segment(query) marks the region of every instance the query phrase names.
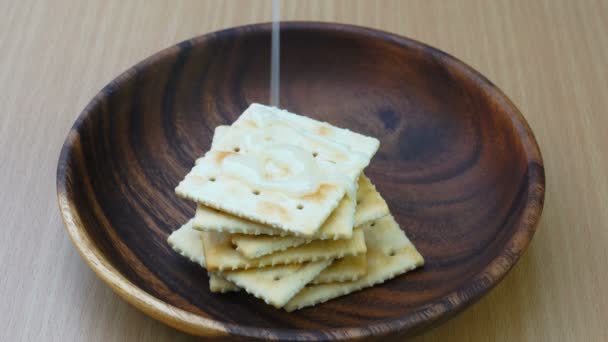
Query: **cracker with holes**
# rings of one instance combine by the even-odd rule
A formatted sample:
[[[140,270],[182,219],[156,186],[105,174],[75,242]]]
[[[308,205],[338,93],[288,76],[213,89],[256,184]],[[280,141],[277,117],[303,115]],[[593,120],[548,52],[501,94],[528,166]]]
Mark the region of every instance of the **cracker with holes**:
[[[276,229],[266,225],[237,217],[202,205],[198,204],[193,224],[195,229],[203,231],[210,231],[236,233],[251,235],[287,236],[304,237],[310,239],[344,239],[352,237],[352,230],[354,225],[355,211],[356,206],[355,201],[345,196],[339,204],[322,225],[320,229],[312,237],[306,237],[299,234],[294,234],[280,229]]]
[[[309,284],[319,284],[354,281],[365,275],[367,271],[367,259],[365,254],[361,254],[356,256],[351,256],[333,260],[333,262],[313,279]],[[227,272],[221,273],[210,273],[210,288],[212,292],[223,292],[239,291],[240,289],[237,285],[223,277]],[[256,269],[250,269],[247,271],[255,272]],[[273,266],[277,267],[281,266]]]
[[[286,237],[263,235],[230,234],[230,241],[237,251],[247,258],[252,259],[261,257],[270,254],[283,251],[289,248],[295,247],[312,242],[313,240],[307,238],[297,237]]]
[[[367,262],[366,253],[353,256],[349,256],[339,259],[334,260],[332,264],[325,269],[316,277],[311,282],[311,284],[319,284],[354,281],[364,276],[367,272]]]
[[[204,250],[204,246],[202,240],[202,233],[192,229],[192,219],[181,227],[173,232],[167,240],[170,246],[177,252],[183,256],[205,268],[206,268]],[[312,280],[313,284],[342,281],[354,280],[365,274],[366,270],[366,259],[364,254],[360,254],[355,256],[349,256],[333,261],[331,265],[325,269]],[[238,291],[239,287],[222,276],[213,272],[209,272],[209,287],[212,292],[217,292],[222,293],[234,291]]]
[[[337,240],[316,240],[310,243],[286,249],[286,250],[266,255],[259,258],[250,259],[243,256],[232,243],[230,238],[230,234],[213,232],[201,232],[203,241],[205,257],[205,263],[208,270],[213,271],[221,271],[241,269],[256,268],[285,264],[294,264],[320,260],[340,258],[350,256],[363,254],[367,252],[362,229],[355,229],[351,239]]]
[[[209,287],[212,292],[222,293],[236,291],[242,288],[268,303],[277,307],[281,307],[307,284],[317,277],[332,263],[332,259],[299,264],[285,265],[242,271],[227,272],[220,275],[213,273],[209,273]],[[206,267],[203,244],[201,240],[201,232],[192,229],[192,219],[190,221],[171,234],[167,241],[173,249],[180,254],[203,267]]]
[[[388,215],[389,211],[386,203],[367,176],[363,175],[359,176],[356,205],[346,197],[323,224],[317,233],[307,239],[275,239],[271,241],[279,243],[276,247],[283,245],[295,245],[315,239],[345,239],[351,236],[353,226],[358,226],[375,219]],[[193,225],[195,229],[203,231],[214,231],[235,233],[241,235],[237,240],[247,243],[254,243],[258,240],[249,235],[292,236],[290,232],[273,228],[269,226],[239,218],[219,211],[199,205],[197,209]],[[269,253],[281,249],[272,249],[271,245],[267,244],[268,248],[256,247]],[[260,245],[264,239],[259,239]],[[352,218],[352,211],[354,211],[354,218]],[[236,245],[240,244],[235,240]]]
[[[330,235],[323,235],[317,234],[312,238],[307,238],[288,236],[256,235],[246,234],[233,234],[231,237],[232,242],[243,255],[248,258],[256,258],[292,247],[302,245],[318,239],[328,238]],[[357,193],[357,206],[355,212],[354,225],[359,226],[385,216],[389,213],[388,207],[385,202],[369,179],[364,175],[359,176],[359,187]],[[318,232],[331,231],[331,227],[338,226],[337,221],[335,216],[339,209],[336,209]],[[242,221],[238,223],[246,230],[247,226],[247,221]],[[340,236],[338,238],[343,239],[348,237]],[[345,217],[343,222],[348,220]],[[334,234],[332,237],[337,238]]]
[[[377,139],[368,137],[315,120],[270,107],[252,104],[229,129],[221,129],[221,138],[214,142],[213,149],[205,154],[175,190],[177,194],[214,209],[239,217],[304,236],[313,236],[346,195],[353,200],[356,195],[357,179],[377,150],[379,143]]]
[[[331,283],[307,286],[287,303],[284,308],[289,311],[319,304],[334,298],[348,294],[361,289],[385,282],[387,280],[412,270],[423,265],[424,260],[391,215],[378,220],[370,223],[363,228],[368,249],[366,254],[367,262],[367,274],[357,280],[351,282]]]
[[[327,267],[331,264],[332,259],[297,264],[283,265],[271,267],[223,272],[222,277],[256,297],[277,308],[281,308]]]
[[[192,219],[172,233],[167,240],[169,244],[176,252],[205,268],[206,268],[204,252],[204,248],[202,240],[202,233],[192,229]],[[224,276],[209,271],[209,287],[211,292],[223,293],[241,290],[236,284],[226,279]],[[301,267],[290,265],[288,266],[281,266],[271,267],[263,271],[266,273],[272,272],[272,274],[283,274],[289,270],[302,269]],[[247,279],[252,276],[243,273],[239,278]],[[253,273],[258,271],[252,269]],[[247,284],[245,282],[241,284]]]
[[[329,236],[322,236],[318,234],[312,238],[308,238],[285,236],[253,235],[247,234],[233,234],[231,237],[232,242],[243,255],[248,258],[256,258],[292,247],[308,243],[317,239],[322,239]],[[379,194],[369,179],[362,174],[359,181],[359,188],[357,198],[358,203],[355,211],[354,226],[359,226],[376,219],[386,216],[389,212],[385,201]],[[334,216],[338,210],[338,208],[326,222],[319,232],[325,231],[325,227],[329,227],[338,226],[337,221],[337,217]],[[349,216],[343,218],[342,225],[345,225],[345,221],[352,222],[352,220],[348,220]],[[242,222],[244,227],[247,227],[246,222]],[[342,239],[347,237],[338,237]]]
[[[367,262],[366,255],[362,254],[355,256],[345,257],[341,259],[334,260],[331,264],[315,277],[309,284],[319,284],[354,281],[365,275],[367,271]],[[239,291],[240,289],[237,285],[228,280],[220,273],[209,273],[210,282],[209,280],[211,293],[212,292],[224,293],[229,292]],[[247,271],[255,272],[256,269],[250,269]],[[273,266],[277,267],[281,266]]]

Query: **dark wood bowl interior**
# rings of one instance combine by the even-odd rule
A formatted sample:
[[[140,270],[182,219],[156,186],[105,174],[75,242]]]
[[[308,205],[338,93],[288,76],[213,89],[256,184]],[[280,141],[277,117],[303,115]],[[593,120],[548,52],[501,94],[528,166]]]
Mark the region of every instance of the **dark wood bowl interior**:
[[[269,93],[270,26],[266,24],[236,28],[199,37],[163,51],[133,67],[105,87],[84,110],[68,136],[58,165],[58,195],[68,230],[86,260],[117,292],[141,309],[174,326],[193,333],[211,336],[340,339],[401,334],[410,335],[444,320],[475,301],[501,279],[519,258],[533,235],[542,207],[544,192],[543,162],[533,135],[517,108],[490,81],[449,55],[415,41],[385,33],[357,27],[315,23],[283,23],[281,35],[281,107],[379,138],[382,145],[366,172],[387,201],[393,215],[427,261],[424,267],[375,287],[292,313],[277,310],[246,294],[211,294],[206,271],[173,252],[166,242],[167,236],[194,214],[194,204],[174,195],[175,186],[209,147],[215,126],[229,124],[252,102],[268,103]],[[167,305],[150,309],[145,298],[154,298]]]

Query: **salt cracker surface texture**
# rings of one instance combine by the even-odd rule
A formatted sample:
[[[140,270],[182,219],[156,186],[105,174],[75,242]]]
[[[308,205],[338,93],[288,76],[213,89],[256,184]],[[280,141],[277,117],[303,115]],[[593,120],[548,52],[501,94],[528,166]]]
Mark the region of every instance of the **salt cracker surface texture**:
[[[359,177],[358,184],[356,206],[346,195],[334,211],[321,227],[309,240],[320,239],[343,239],[350,238],[352,234],[352,228],[382,217],[389,214],[388,206],[369,179],[363,174]],[[284,236],[298,236],[290,232],[236,217],[198,204],[193,225],[195,229],[203,231],[215,231],[249,235],[253,238],[257,235]],[[350,223],[351,211],[355,210],[354,223]]]
[[[310,284],[319,284],[354,281],[365,275],[367,272],[367,261],[366,254],[362,254],[358,255],[345,257],[341,259],[337,259],[328,267],[321,272]]]
[[[361,229],[356,229],[353,233],[352,239],[340,240],[316,240],[310,243],[286,249],[286,250],[263,256],[259,258],[251,259],[246,258],[242,254],[235,250],[230,241],[230,234],[206,232],[202,232],[205,257],[205,262],[208,270],[215,271],[222,271],[252,268],[285,264],[290,264],[327,259],[341,258],[347,256],[362,254],[366,252],[364,235]]]
[[[341,259],[336,259],[326,268],[311,281],[306,285],[315,284],[319,284],[341,282],[347,282],[356,280],[365,275],[367,271],[367,261],[365,253],[360,255],[345,257]],[[229,271],[222,274],[218,273],[210,273],[210,288],[212,292],[219,292],[221,293],[241,290],[240,288],[225,278],[223,274],[226,274],[233,271]],[[263,269],[285,269],[280,266],[266,267]],[[252,269],[248,269],[249,272],[256,272],[257,268]]]
[[[298,236],[298,234],[275,228],[259,223],[240,218],[202,205],[198,205],[195,216],[193,225],[195,229],[203,231],[211,231],[237,233],[252,235],[293,236]],[[355,201],[345,196],[339,204],[313,236],[306,238],[315,239],[344,239],[352,237],[352,230],[354,225]]]
[[[167,241],[176,252],[205,268],[204,247],[201,238],[201,232],[192,229],[192,219],[170,235]],[[361,272],[361,268],[356,269],[356,257],[346,257],[339,260],[338,266],[334,261],[330,270],[326,268],[312,280],[315,283],[326,282],[330,279],[349,278],[356,277],[358,272]],[[208,272],[209,278],[209,287],[211,292],[222,293],[235,291],[239,291],[240,288],[233,283],[227,280],[224,275],[220,275],[213,272]],[[266,267],[266,274],[286,274],[290,269],[303,270],[296,265]],[[246,273],[241,278],[245,279],[252,277],[251,273],[257,269],[250,269],[250,272]]]
[[[241,254],[249,258],[255,258],[281,250],[311,242],[317,239],[324,239],[328,238],[341,239],[349,238],[344,235],[348,228],[347,224],[351,224],[352,214],[346,215],[338,215],[340,205],[331,215],[314,237],[310,238],[287,236],[258,235],[249,233],[253,231],[260,232],[269,230],[263,227],[255,228],[260,224],[255,224],[220,213],[225,218],[218,220],[195,220],[194,226],[196,230],[197,221],[208,227],[213,224],[218,228],[225,227],[229,230],[237,230],[249,232],[245,234],[233,234],[231,240]],[[389,214],[388,206],[369,179],[363,173],[359,178],[359,185],[357,193],[357,202],[354,220],[354,226],[359,226],[385,216]],[[219,222],[223,222],[222,227],[217,227]],[[208,215],[199,216],[197,211],[197,217],[201,218]],[[343,216],[342,220],[337,218]]]
[[[391,215],[365,225],[363,229],[368,250],[366,255],[367,261],[367,274],[354,281],[350,282],[311,285],[304,288],[285,305],[287,312],[324,302],[334,298],[348,294],[358,290],[378,284],[423,265],[424,260]]]
[[[194,219],[190,219],[187,223],[183,225],[178,229],[172,232],[167,240],[168,244],[178,253],[205,268],[206,266],[201,232],[193,229],[192,226]]]
[[[227,280],[253,295],[278,308],[283,306],[295,295],[327,267],[331,264],[332,260],[323,260],[307,263],[286,265],[255,269],[234,271],[226,272],[222,274]]]
[[[232,243],[236,248],[237,251],[247,258],[258,258],[262,256],[285,250],[289,248],[298,246],[314,241],[306,238],[296,237],[286,237],[259,235],[231,234],[230,239]]]
[[[354,199],[356,188],[356,180],[379,146],[379,140],[274,108],[252,104],[229,129],[222,129],[222,138],[214,142],[213,149],[197,161],[196,165],[175,190],[179,195],[196,201],[205,205],[234,215],[306,236],[313,235],[338,204],[345,193]]]

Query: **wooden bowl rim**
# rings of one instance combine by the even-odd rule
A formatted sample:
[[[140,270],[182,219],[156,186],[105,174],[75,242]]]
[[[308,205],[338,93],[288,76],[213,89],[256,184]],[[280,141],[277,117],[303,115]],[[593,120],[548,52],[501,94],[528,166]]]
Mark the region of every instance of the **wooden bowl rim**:
[[[516,229],[501,253],[457,290],[431,301],[415,312],[393,319],[367,325],[313,331],[322,334],[324,340],[356,339],[373,336],[377,337],[408,330],[418,331],[434,323],[440,322],[475,302],[498,283],[514,265],[525,250],[534,234],[543,209],[545,187],[544,168],[541,153],[533,133],[522,114],[503,92],[477,71],[451,55],[423,43],[387,32],[369,28],[339,23],[290,21],[281,23],[282,29],[317,31],[339,31],[385,41],[403,48],[419,51],[462,73],[496,101],[505,111],[510,118],[521,140],[528,163],[528,195],[523,209],[516,224]],[[142,70],[166,58],[175,56],[182,46],[202,45],[211,40],[233,35],[266,32],[271,31],[271,23],[261,23],[230,28],[210,33],[187,40],[159,52],[145,59],[121,74],[101,90],[81,112],[67,135],[58,160],[56,184],[58,202],[65,228],[81,256],[95,273],[126,301],[150,316],[180,330],[199,336],[218,337],[234,335],[257,338],[273,338],[291,340],[310,336],[311,331],[306,329],[283,329],[261,328],[231,323],[223,323],[188,312],[165,302],[149,294],[125,278],[102,253],[86,231],[75,205],[71,203],[67,177],[71,172],[70,161],[75,149],[79,149],[78,138],[81,125],[97,105],[117,87],[134,77],[136,70]]]

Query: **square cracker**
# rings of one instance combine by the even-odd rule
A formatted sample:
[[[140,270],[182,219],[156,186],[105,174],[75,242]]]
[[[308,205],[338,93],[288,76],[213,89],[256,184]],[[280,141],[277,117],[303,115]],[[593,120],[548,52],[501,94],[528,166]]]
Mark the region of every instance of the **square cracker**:
[[[310,149],[319,152],[319,157],[336,162],[343,160],[348,157],[333,149],[328,149],[326,139],[344,146],[349,150],[362,154],[371,158],[376,152],[379,146],[379,141],[375,138],[363,135],[344,128],[340,128],[332,125],[326,122],[316,120],[306,116],[295,114],[283,109],[263,105],[256,103],[252,103],[233,124],[232,127],[249,129],[262,127],[266,128],[268,127],[291,131],[294,127],[296,131],[302,131],[297,136],[286,134],[278,137],[291,140],[296,139],[302,139]],[[226,141],[219,141],[220,144]]]
[[[322,132],[327,135],[329,139],[345,145],[352,149],[370,157],[374,155],[379,146],[379,141],[374,138],[364,136],[346,129],[337,128],[334,132],[335,127],[323,122],[316,121],[308,118],[283,111],[288,117],[291,116],[294,120],[306,126],[308,120],[312,121],[312,125],[307,129],[311,132]],[[229,151],[232,146],[227,146],[226,141],[221,141],[226,137],[230,135],[231,126],[221,125],[215,128],[211,146],[212,150],[220,150],[228,147]],[[252,104],[250,108],[235,122],[233,126],[241,129],[249,127],[256,128],[257,124],[249,119],[252,107],[261,106],[257,104]],[[325,158],[335,162],[341,158]],[[355,139],[352,139],[353,136],[359,136]],[[326,156],[320,155],[320,159]],[[304,121],[299,119],[304,117]],[[241,132],[236,130],[237,134]],[[195,162],[198,163],[200,159]]]
[[[244,112],[231,128],[218,130],[222,136],[195,166],[175,190],[178,195],[230,214],[306,236],[312,236],[339,203],[346,191],[353,196],[357,178],[362,170],[369,162],[379,145],[378,140],[307,118],[273,108],[254,104]],[[305,184],[318,182],[320,186],[314,192],[305,195],[287,192],[285,187],[277,187],[280,183],[295,184]],[[284,160],[287,151],[298,158],[288,163]],[[225,168],[231,165],[258,165],[244,168]],[[256,183],[267,184],[258,189]],[[272,155],[267,151],[276,151]],[[247,171],[247,177],[242,173]]]
[[[332,259],[324,260],[298,264],[293,264],[254,269],[223,272],[222,277],[256,297],[277,308],[281,308],[295,295],[328,266],[332,263]]]
[[[366,275],[353,282],[333,283],[307,286],[287,303],[284,308],[288,311],[292,311],[308,306],[312,306],[355,291],[378,284],[423,265],[424,261],[422,257],[398,225],[392,216],[385,217],[365,225],[364,230],[368,250],[366,255],[367,259],[368,270]]]
[[[209,151],[201,162],[196,165],[179,184],[175,190],[178,195],[223,212],[257,222],[305,236],[312,236],[337,206],[345,193],[345,188],[336,184],[322,184],[314,193],[304,196],[290,195],[278,190],[259,190],[253,186],[249,186],[239,179],[222,174],[221,166],[227,155],[236,153],[230,152]]]
[[[315,277],[309,284],[318,284],[342,282],[354,281],[365,275],[367,271],[367,259],[365,254],[361,254],[359,255],[346,257],[334,260],[331,264]],[[239,291],[240,289],[237,285],[225,279],[221,273],[210,273],[210,288],[212,292],[222,292]],[[247,271],[254,271],[257,269],[250,269]],[[273,266],[277,267],[281,266]]]
[[[358,255],[345,257],[341,259],[337,259],[329,266],[325,269],[316,277],[311,282],[311,284],[317,284],[332,283],[354,281],[365,275],[367,272],[367,261],[366,254],[362,254]]]
[[[285,264],[302,263],[304,262],[338,258],[365,253],[366,249],[363,231],[357,228],[353,233],[353,238],[344,240],[317,240],[307,244],[287,249],[287,250],[267,255],[254,259],[248,259],[239,253],[232,244],[230,238],[230,234],[213,232],[202,232],[205,257],[205,262],[208,270],[213,271],[224,271],[240,269],[256,268]]]
[[[198,230],[207,231],[238,233],[253,235],[287,236],[290,232],[247,220],[206,207],[198,204],[193,224],[194,228]],[[346,239],[352,237],[352,230],[354,225],[355,207],[355,201],[345,196],[317,232],[310,239],[320,238],[321,239]],[[302,236],[296,233],[295,236]]]
[[[352,229],[349,225],[348,219],[351,215],[350,211],[355,210],[353,227],[356,227],[389,214],[388,206],[369,179],[363,173],[358,179],[357,201],[356,208],[352,207],[353,203],[344,203],[350,200],[346,196],[318,231],[309,239],[345,239],[351,236]],[[292,236],[292,233],[230,215],[198,204],[195,217],[194,229],[205,231],[213,231],[226,232],[238,234],[251,235]]]

